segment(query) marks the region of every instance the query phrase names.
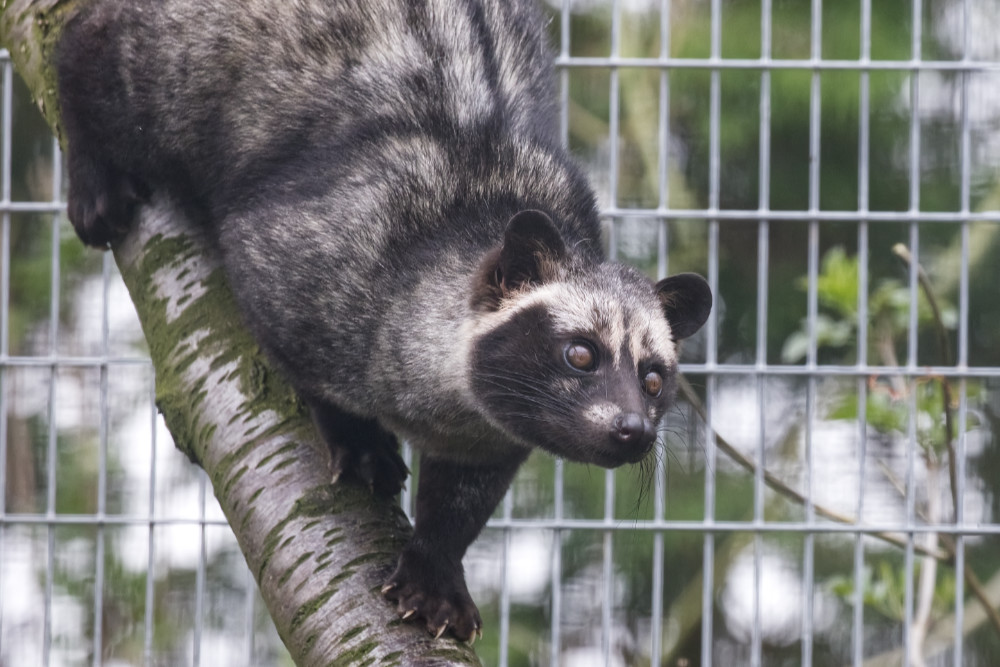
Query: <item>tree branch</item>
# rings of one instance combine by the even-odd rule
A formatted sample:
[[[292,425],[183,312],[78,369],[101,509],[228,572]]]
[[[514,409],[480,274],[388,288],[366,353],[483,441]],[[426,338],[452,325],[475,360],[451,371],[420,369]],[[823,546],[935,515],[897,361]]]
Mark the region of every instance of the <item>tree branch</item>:
[[[274,372],[245,328],[226,282],[216,251],[168,200],[156,197],[140,210],[138,224],[114,254],[135,305],[148,342],[157,378],[157,402],[178,447],[206,471],[283,641],[298,665],[407,664],[479,664],[470,647],[449,639],[434,640],[422,629],[401,622],[379,592],[412,529],[396,503],[377,499],[365,488],[348,484],[331,485],[327,453],[294,393]],[[51,56],[62,22],[84,1],[16,0],[5,3],[0,21],[0,40],[10,51],[17,66],[54,130],[59,118]]]

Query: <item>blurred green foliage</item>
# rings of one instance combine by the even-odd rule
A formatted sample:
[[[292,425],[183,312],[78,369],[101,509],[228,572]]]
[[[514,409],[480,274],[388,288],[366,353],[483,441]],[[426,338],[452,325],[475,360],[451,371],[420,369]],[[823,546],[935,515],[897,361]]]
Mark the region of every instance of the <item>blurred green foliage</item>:
[[[864,567],[861,574],[863,589],[863,604],[889,621],[902,622],[905,617],[905,605],[906,593],[905,571],[899,559],[885,559],[879,561],[872,567]],[[934,600],[934,611],[937,616],[945,616],[954,609],[956,587],[954,574],[951,570],[939,571],[937,591]],[[854,596],[854,577],[837,577],[830,578],[829,583],[831,590],[848,604],[853,604]],[[920,565],[915,566],[915,577],[919,575]]]

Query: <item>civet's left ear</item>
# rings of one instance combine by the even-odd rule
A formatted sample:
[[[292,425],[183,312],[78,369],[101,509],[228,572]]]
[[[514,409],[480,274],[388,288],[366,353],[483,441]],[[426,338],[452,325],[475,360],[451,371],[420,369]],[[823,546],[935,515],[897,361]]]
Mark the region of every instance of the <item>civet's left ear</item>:
[[[699,275],[692,273],[682,273],[664,279],[658,282],[655,287],[660,300],[674,340],[680,340],[695,334],[706,321],[710,313],[713,301],[713,297],[707,282]]]
[[[539,210],[524,210],[513,216],[508,223],[497,266],[495,280],[504,295],[528,287],[545,283],[553,277],[551,270],[554,264],[562,260],[567,253],[564,241],[556,225],[548,215]]]

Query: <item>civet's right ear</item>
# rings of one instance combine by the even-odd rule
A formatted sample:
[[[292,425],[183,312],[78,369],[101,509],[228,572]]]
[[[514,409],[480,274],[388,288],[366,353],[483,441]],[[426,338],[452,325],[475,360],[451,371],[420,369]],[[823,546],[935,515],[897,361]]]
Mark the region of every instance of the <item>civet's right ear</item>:
[[[713,297],[707,282],[699,275],[692,273],[682,273],[661,280],[656,285],[657,294],[661,302],[664,314],[669,323],[674,341],[689,337],[698,331],[708,318],[713,304]]]

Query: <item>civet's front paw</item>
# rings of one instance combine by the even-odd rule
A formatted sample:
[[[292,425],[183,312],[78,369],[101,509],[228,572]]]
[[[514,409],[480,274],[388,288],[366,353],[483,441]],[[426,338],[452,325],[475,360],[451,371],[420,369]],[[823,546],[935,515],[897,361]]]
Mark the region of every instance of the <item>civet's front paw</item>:
[[[390,600],[395,602],[400,617],[407,621],[423,623],[429,633],[437,639],[447,632],[460,640],[473,643],[477,636],[482,637],[482,622],[478,609],[468,592],[461,567],[442,567],[438,564],[431,564],[430,559],[408,550],[402,554],[397,569],[382,589],[383,594]]]
[[[146,198],[142,188],[129,176],[108,165],[93,161],[81,156],[72,156],[69,163],[70,181],[67,209],[68,216],[81,240],[89,246],[105,247],[121,238],[129,229],[136,205]]]

